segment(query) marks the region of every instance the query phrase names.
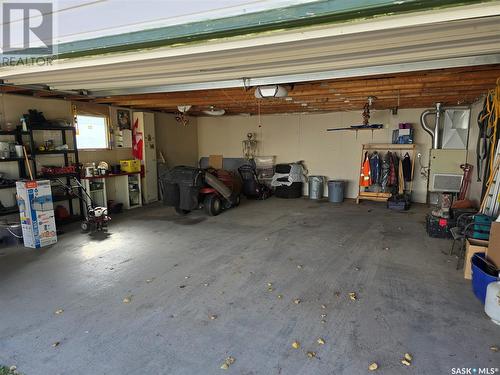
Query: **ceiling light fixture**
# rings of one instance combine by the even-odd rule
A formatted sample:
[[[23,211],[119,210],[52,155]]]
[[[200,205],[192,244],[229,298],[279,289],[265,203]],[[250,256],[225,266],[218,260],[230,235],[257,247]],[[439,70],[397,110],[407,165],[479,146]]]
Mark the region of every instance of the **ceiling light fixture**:
[[[212,116],[221,116],[225,114],[227,112],[223,109],[218,109],[214,107],[216,106],[210,106],[208,110],[204,110],[203,113]]]
[[[287,97],[288,95],[288,90],[286,87],[279,85],[269,85],[265,86],[258,86],[255,90],[255,97],[259,99],[272,98],[280,98]]]
[[[191,109],[192,105],[178,105],[177,107],[179,112],[183,113],[184,114],[186,113]]]

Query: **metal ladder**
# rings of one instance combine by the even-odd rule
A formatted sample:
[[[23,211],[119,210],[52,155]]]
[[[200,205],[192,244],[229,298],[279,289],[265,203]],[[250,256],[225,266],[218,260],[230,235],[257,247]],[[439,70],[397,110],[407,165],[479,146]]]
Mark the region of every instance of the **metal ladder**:
[[[480,212],[495,219],[497,218],[500,206],[499,198],[500,190],[500,176],[499,172],[500,166],[500,139],[497,145],[496,152],[494,160],[492,173],[490,177],[489,184],[487,190],[480,207]]]

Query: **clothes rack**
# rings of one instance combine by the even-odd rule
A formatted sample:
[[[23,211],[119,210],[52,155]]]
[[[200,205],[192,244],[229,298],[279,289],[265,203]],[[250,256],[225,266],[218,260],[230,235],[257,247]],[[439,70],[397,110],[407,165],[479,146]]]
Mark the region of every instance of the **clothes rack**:
[[[376,151],[409,153],[411,160],[411,179],[408,188],[404,191],[408,194],[411,194],[413,185],[415,156],[415,144],[362,144],[361,157],[360,165],[362,166],[366,152],[372,152]],[[375,192],[363,191],[364,187],[360,186],[358,182],[358,195],[356,201],[357,205],[362,200],[368,200],[382,202],[387,201],[392,195],[390,192]],[[359,169],[358,174],[359,176]]]

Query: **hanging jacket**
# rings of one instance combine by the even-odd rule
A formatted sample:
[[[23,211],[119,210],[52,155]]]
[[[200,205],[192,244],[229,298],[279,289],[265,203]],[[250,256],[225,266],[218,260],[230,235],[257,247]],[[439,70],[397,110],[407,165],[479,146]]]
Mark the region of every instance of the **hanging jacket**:
[[[412,180],[412,167],[410,155],[407,152],[404,156],[402,163],[403,172],[404,180],[408,182]]]
[[[374,151],[370,158],[370,162],[371,182],[373,184],[379,184],[380,182],[381,175],[380,170],[380,160],[379,155],[377,151]]]
[[[404,178],[403,173],[403,166],[402,159],[400,158],[398,158],[398,193],[399,195],[403,195],[405,186]]]
[[[387,188],[390,169],[390,153],[388,153],[382,158],[381,169],[380,184],[382,188],[382,191],[386,191]]]
[[[368,154],[366,151],[365,154],[364,160],[361,167],[360,180],[359,185],[363,187],[367,187],[370,186],[371,182],[370,163],[369,159]]]
[[[389,156],[389,175],[387,185],[390,186],[395,186],[397,183],[397,178],[396,165],[395,161],[394,156],[391,152],[388,152]]]

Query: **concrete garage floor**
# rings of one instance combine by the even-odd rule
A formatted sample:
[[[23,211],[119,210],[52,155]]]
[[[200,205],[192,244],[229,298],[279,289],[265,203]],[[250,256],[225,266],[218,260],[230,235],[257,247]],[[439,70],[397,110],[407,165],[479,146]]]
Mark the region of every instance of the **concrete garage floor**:
[[[489,346],[500,345],[500,328],[489,321],[471,291],[470,285],[455,268],[455,259],[444,254],[449,248],[451,241],[427,238],[424,227],[425,207],[415,207],[408,213],[390,212],[382,204],[364,203],[358,206],[351,202],[338,205],[305,200],[244,201],[241,206],[216,217],[206,217],[201,211],[179,219],[170,209],[157,205],[116,216],[110,227],[111,236],[106,239],[95,239],[75,231],[62,236],[56,246],[43,250],[12,248],[0,250],[0,364],[17,366],[23,374],[314,374],[366,374],[369,363],[379,363],[378,374],[451,374],[454,367],[500,367],[500,353],[491,352]],[[412,367],[404,366],[399,362],[406,351],[414,356]],[[228,355],[237,359],[226,372],[219,367]],[[302,343],[299,351],[290,347],[294,339]],[[317,358],[307,359],[306,351],[316,351]],[[358,300],[350,301],[348,292],[357,292]],[[327,343],[320,347],[316,342],[319,336]],[[122,303],[126,296],[131,296],[131,303]],[[268,291],[268,282],[272,282],[274,291]],[[53,313],[59,309],[65,310],[60,316]],[[303,301],[299,304],[292,303],[295,297]],[[321,314],[327,314],[323,324]]]

